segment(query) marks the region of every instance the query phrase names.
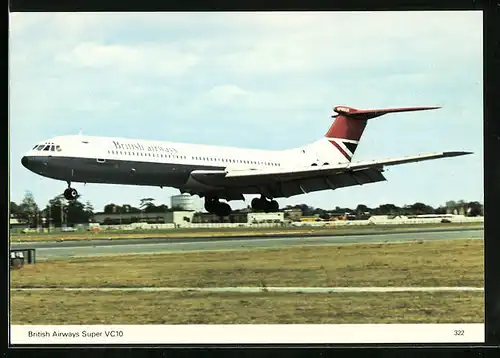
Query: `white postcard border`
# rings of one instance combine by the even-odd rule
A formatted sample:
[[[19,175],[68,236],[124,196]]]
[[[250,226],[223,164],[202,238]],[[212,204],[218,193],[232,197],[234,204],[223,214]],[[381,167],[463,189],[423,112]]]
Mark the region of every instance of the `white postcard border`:
[[[10,344],[31,345],[64,344],[86,344],[90,345],[105,344],[302,344],[331,344],[388,343],[485,343],[484,323],[470,324],[457,323],[455,324],[377,324],[287,325],[135,325],[11,325]]]

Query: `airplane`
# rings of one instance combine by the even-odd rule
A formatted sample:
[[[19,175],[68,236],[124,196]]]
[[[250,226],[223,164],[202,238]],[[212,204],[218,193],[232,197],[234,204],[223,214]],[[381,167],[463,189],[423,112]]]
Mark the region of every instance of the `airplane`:
[[[323,190],[334,190],[340,188],[384,181],[384,167],[428,160],[460,156],[473,153],[461,151],[442,152],[397,158],[356,162],[352,160],[368,120],[390,113],[437,109],[441,107],[412,107],[363,110],[345,106],[336,106],[331,117],[335,118],[324,137],[301,147],[285,150],[262,150],[122,138],[75,135],[58,136],[37,144],[21,159],[22,165],[36,174],[50,178],[67,182],[68,186],[63,195],[68,200],[76,200],[79,196],[78,191],[70,186],[72,182],[170,187],[177,188],[180,192],[203,197],[206,211],[222,217],[230,214],[232,210],[228,203],[219,201],[244,200],[244,194],[261,196],[251,201],[252,210],[270,212],[280,209],[276,199]]]

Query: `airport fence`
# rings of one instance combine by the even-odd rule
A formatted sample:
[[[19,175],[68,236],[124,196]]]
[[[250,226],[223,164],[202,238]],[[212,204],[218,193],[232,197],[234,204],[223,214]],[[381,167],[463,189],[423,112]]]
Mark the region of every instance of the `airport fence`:
[[[248,223],[188,223],[184,222],[179,224],[170,223],[166,224],[160,224],[138,223],[123,225],[100,225],[96,227],[96,231],[123,231],[146,230],[164,230],[187,229],[233,229],[242,228],[257,229],[293,227],[334,227],[357,226],[396,225],[416,225],[429,224],[452,223],[473,223],[484,222],[484,217],[468,217],[457,215],[446,219],[440,218],[391,218],[371,218],[367,220],[350,220],[293,222],[287,221],[282,222]],[[47,228],[43,229],[19,229],[11,229],[11,234],[32,233],[46,233],[50,231]],[[51,228],[50,232],[55,232],[76,231],[80,232],[89,230],[88,226],[84,225],[80,225],[71,229]]]

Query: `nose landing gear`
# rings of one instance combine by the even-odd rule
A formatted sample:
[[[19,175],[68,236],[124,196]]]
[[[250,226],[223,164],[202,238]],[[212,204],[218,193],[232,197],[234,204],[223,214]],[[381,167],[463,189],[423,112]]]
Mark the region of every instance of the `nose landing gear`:
[[[72,200],[76,200],[78,197],[79,196],[77,190],[73,188],[70,187],[71,183],[69,181],[68,183],[68,188],[64,191],[63,196],[64,194],[65,199],[70,201]]]

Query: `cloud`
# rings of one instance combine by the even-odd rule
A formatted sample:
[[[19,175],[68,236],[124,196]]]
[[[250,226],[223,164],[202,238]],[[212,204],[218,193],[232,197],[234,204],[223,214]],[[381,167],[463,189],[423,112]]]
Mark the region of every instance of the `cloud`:
[[[217,104],[224,105],[230,104],[236,102],[240,104],[246,100],[250,99],[253,95],[253,94],[235,85],[221,85],[214,87],[208,91],[206,97],[209,101]]]
[[[57,54],[55,57],[56,62],[63,62],[78,67],[101,69],[136,74],[147,73],[161,76],[180,75],[199,62],[199,58],[193,54],[183,53],[169,46],[148,45],[134,46],[112,45],[106,45],[95,43],[84,43],[78,45],[69,52]]]
[[[411,120],[411,114],[377,120],[370,124],[359,150],[359,159],[427,151],[427,141],[435,148],[459,149],[464,146],[475,151],[482,146],[480,128],[471,118],[480,121],[482,104],[482,47],[481,12],[304,12],[104,13],[11,13],[9,60],[12,167],[11,176],[19,193],[30,187],[33,177],[20,166],[18,158],[32,143],[50,136],[76,132],[83,126],[85,133],[265,148],[285,148],[304,144],[321,136],[330,124],[332,106],[342,104],[362,108],[411,105],[444,105],[443,110]],[[435,177],[409,167],[396,170],[404,180],[418,173],[422,184],[434,185]],[[463,168],[463,180],[481,186],[481,177],[467,177],[482,165],[470,163]],[[330,200],[347,202],[352,191],[334,192]],[[426,134],[419,137],[403,131],[410,126],[415,133]],[[107,192],[100,197],[97,188],[93,200],[105,200]],[[407,194],[401,189],[390,193],[402,198]]]

